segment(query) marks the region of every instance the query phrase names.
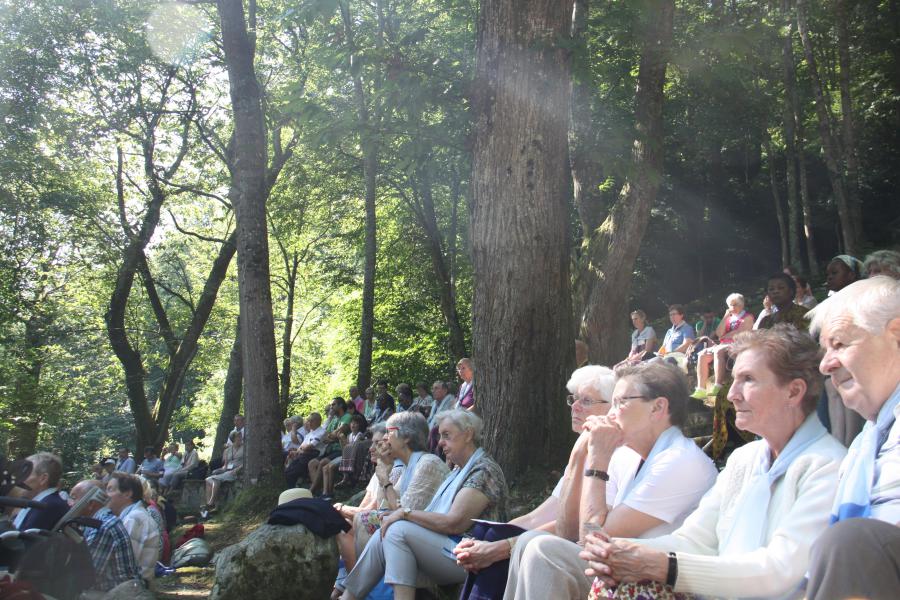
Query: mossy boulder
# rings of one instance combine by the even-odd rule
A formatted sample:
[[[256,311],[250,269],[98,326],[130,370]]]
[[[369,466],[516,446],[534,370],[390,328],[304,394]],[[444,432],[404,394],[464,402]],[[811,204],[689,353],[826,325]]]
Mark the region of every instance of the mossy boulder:
[[[214,560],[216,571],[214,587],[210,596],[210,600],[244,600],[248,598],[290,598],[294,600],[319,600],[329,597],[338,568],[338,550],[335,538],[323,539],[313,534],[302,525],[288,526],[264,524],[240,542],[226,548],[218,553]]]

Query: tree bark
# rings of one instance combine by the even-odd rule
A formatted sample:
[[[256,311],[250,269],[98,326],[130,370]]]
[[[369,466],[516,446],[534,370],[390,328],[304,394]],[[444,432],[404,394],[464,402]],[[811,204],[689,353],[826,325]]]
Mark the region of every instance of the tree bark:
[[[247,438],[245,445],[244,477],[251,485],[265,479],[277,480],[281,473],[280,424],[274,326],[271,297],[266,203],[269,189],[267,182],[267,140],[260,90],[254,67],[255,44],[248,31],[241,0],[217,0],[234,122],[234,158],[229,196],[235,211],[236,220],[243,372],[244,376]],[[251,16],[255,11],[255,1],[250,0]]]
[[[790,0],[782,0],[782,12],[785,23],[785,32],[782,49],[783,80],[785,96],[783,103],[783,127],[785,142],[788,219],[789,255],[788,262],[783,262],[784,266],[791,264],[798,267],[802,265],[800,246],[800,210],[798,194],[796,127],[798,116],[798,105],[796,87],[796,76],[793,52],[792,23],[790,12]]]
[[[567,142],[567,114],[558,108],[570,105],[569,52],[562,46],[571,33],[572,1],[530,0],[482,0],[479,14],[473,104],[475,124],[472,237],[474,268],[473,328],[476,402],[485,419],[484,445],[511,478],[534,461],[556,463],[563,459],[569,439],[561,394],[574,363],[571,311],[567,198],[570,188]]]
[[[812,81],[819,127],[828,175],[835,201],[837,205],[845,251],[850,254],[856,254],[859,250],[859,241],[856,236],[857,228],[853,221],[853,215],[850,209],[843,179],[842,166],[842,151],[835,136],[830,112],[807,24],[806,0],[797,0],[796,6],[798,30],[801,38]]]
[[[233,428],[233,417],[240,412],[243,385],[242,366],[241,333],[240,316],[236,319],[235,336],[229,356],[229,363],[223,388],[223,404],[216,431],[211,457],[216,458],[221,456],[229,433]]]
[[[654,0],[648,3],[644,16],[646,20],[641,35],[641,54],[635,98],[635,138],[632,148],[632,173],[620,191],[618,199],[601,225],[585,234],[579,266],[580,278],[591,281],[580,323],[581,338],[588,343],[591,362],[595,364],[613,364],[622,358],[623,349],[617,341],[627,339],[622,311],[628,304],[634,265],[662,178],[663,156],[663,109],[665,75],[671,46],[674,9],[674,0]]]

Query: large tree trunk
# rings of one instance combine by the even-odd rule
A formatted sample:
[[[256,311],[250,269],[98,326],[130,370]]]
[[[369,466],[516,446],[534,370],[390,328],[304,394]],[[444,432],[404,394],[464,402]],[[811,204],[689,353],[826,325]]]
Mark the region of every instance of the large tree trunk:
[[[227,69],[234,124],[234,160],[229,195],[236,215],[240,309],[247,437],[245,456],[244,478],[252,484],[269,477],[276,478],[281,474],[281,449],[278,441],[280,428],[274,325],[272,308],[266,214],[266,204],[269,187],[267,183],[267,142],[261,95],[254,68],[255,43],[249,35],[241,0],[218,0],[218,9],[221,22],[223,50]],[[255,1],[250,0],[250,14],[255,14]]]
[[[644,26],[641,35],[641,54],[635,98],[635,138],[632,149],[632,176],[624,185],[615,204],[601,226],[585,233],[580,264],[580,278],[591,281],[580,323],[581,338],[588,342],[591,362],[597,364],[613,364],[623,357],[623,349],[618,342],[626,339],[624,314],[627,310],[634,265],[662,178],[663,156],[663,123],[662,116],[665,76],[672,39],[674,0],[654,0],[647,3]]]
[[[572,0],[482,0],[479,13],[473,105],[475,124],[472,237],[474,268],[473,328],[476,402],[485,418],[485,447],[499,462],[508,476],[514,476],[534,462],[556,464],[563,459],[569,439],[566,412],[560,397],[574,362],[569,271],[569,247],[567,197],[570,187],[566,131],[569,100],[569,53],[564,47],[571,30]]]
[[[842,144],[846,174],[845,180],[848,206],[854,231],[854,236],[859,246],[863,246],[865,242],[862,220],[861,203],[859,193],[859,162],[851,87],[850,36],[849,32],[850,16],[848,9],[848,0],[835,0],[837,33],[838,37],[839,81],[841,105]]]
[[[223,388],[223,403],[217,427],[211,457],[216,458],[221,456],[229,433],[233,428],[233,417],[240,412],[243,382],[242,365],[241,334],[240,316],[236,321],[235,336],[229,356],[229,363]]]
[[[796,96],[796,76],[793,52],[792,25],[790,10],[790,0],[782,0],[782,12],[785,23],[785,32],[782,44],[782,69],[785,94],[783,105],[783,127],[786,151],[786,174],[789,244],[789,260],[782,265],[792,264],[798,267],[802,265],[800,246],[800,209],[798,195],[796,130],[798,104]]]
[[[853,221],[853,216],[848,203],[842,172],[842,151],[833,132],[832,119],[809,32],[807,21],[806,0],[797,0],[796,6],[798,30],[801,38],[812,81],[819,127],[828,175],[834,197],[837,205],[845,251],[850,254],[856,254],[859,250],[859,241],[856,235],[857,228]]]
[[[352,15],[347,1],[341,1],[339,5],[344,31],[345,41],[348,52],[348,69],[352,74],[352,80],[363,163],[363,169],[365,204],[365,227],[364,266],[357,385],[360,389],[365,389],[369,386],[371,378],[374,325],[374,302],[377,246],[376,213],[378,154],[377,140],[372,129],[367,96],[360,73],[359,57],[357,53]]]

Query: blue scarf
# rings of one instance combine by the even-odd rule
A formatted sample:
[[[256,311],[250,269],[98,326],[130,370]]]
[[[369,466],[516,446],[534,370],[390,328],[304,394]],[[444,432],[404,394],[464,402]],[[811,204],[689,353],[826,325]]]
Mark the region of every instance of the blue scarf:
[[[475,466],[485,454],[483,448],[478,448],[472,455],[464,466],[456,468],[448,474],[444,481],[438,489],[425,511],[443,514],[447,514],[451,507],[454,499]]]
[[[851,518],[865,518],[871,515],[871,493],[875,477],[875,464],[878,453],[895,420],[894,412],[900,401],[900,386],[898,386],[879,411],[875,422],[867,421],[862,431],[854,440],[843,462],[847,467],[840,480],[831,515],[831,524]]]
[[[755,462],[750,480],[745,484],[740,497],[737,502],[736,517],[731,529],[720,545],[720,556],[735,555],[750,552],[762,547],[766,528],[767,513],[771,497],[772,486],[782,477],[793,462],[811,446],[828,434],[817,415],[813,412],[795,432],[786,446],[770,466],[770,448],[765,441],[757,442]]]
[[[422,451],[412,452],[408,463],[407,463],[403,472],[395,487],[399,496],[403,495],[407,489],[415,474],[416,468],[420,458],[425,454]]]
[[[615,501],[616,506],[625,501],[629,494],[646,475],[650,470],[654,460],[663,452],[669,448],[682,437],[681,431],[676,427],[672,426],[664,431],[657,439],[651,451],[634,478],[625,486],[618,491]]]

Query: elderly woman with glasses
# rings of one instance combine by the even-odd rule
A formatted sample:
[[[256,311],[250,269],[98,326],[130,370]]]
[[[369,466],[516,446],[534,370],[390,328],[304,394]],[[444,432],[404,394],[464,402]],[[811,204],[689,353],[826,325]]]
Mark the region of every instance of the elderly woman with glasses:
[[[578,555],[582,548],[579,544],[589,532],[601,530],[623,537],[651,537],[674,530],[697,505],[704,493],[713,485],[717,472],[711,460],[680,429],[684,421],[688,395],[687,382],[678,367],[659,361],[640,363],[618,369],[611,407],[606,415],[588,417],[583,426],[586,451],[569,462],[563,492],[563,515],[577,515],[577,519],[556,520],[556,536],[537,531],[524,534],[512,553],[504,598],[542,599],[555,597],[584,598],[590,592],[591,580],[583,572],[589,565]]]
[[[549,497],[532,511],[505,524],[476,524],[471,536],[462,540],[454,550],[459,564],[469,572],[461,599],[476,598],[483,600],[489,598],[501,598],[506,584],[509,557],[520,536],[528,530],[539,530],[555,533],[557,525],[569,521],[578,524],[577,505],[574,514],[570,516],[563,514],[561,498],[566,478],[564,474]],[[581,436],[571,451],[575,462],[583,459],[587,449],[587,433],[582,431],[585,419],[591,416],[604,415],[608,412],[615,382],[615,373],[607,367],[591,365],[575,370],[567,384],[569,394],[566,399],[571,412],[571,426],[573,431]]]
[[[802,598],[801,585],[808,566],[810,546],[827,527],[844,447],[827,433],[814,412],[821,387],[818,346],[811,337],[789,325],[779,325],[774,328],[741,334],[732,346],[734,382],[727,397],[736,406],[736,425],[763,438],[735,450],[713,487],[679,529],[669,535],[641,540],[626,540],[601,532],[589,535],[582,557],[590,563],[589,571],[597,576],[591,598],[669,597],[680,592],[716,597]]]
[[[483,421],[472,412],[455,408],[438,415],[440,444],[449,460],[456,466],[443,482],[426,508],[419,511],[405,505],[383,518],[380,536],[373,536],[347,578],[344,600],[366,597],[381,578],[394,589],[394,597],[398,600],[413,600],[417,583],[433,582],[439,585],[462,583],[467,572],[456,563],[452,550],[459,542],[462,534],[471,529],[473,519],[504,520],[508,493],[505,479],[499,465],[480,448]]]

